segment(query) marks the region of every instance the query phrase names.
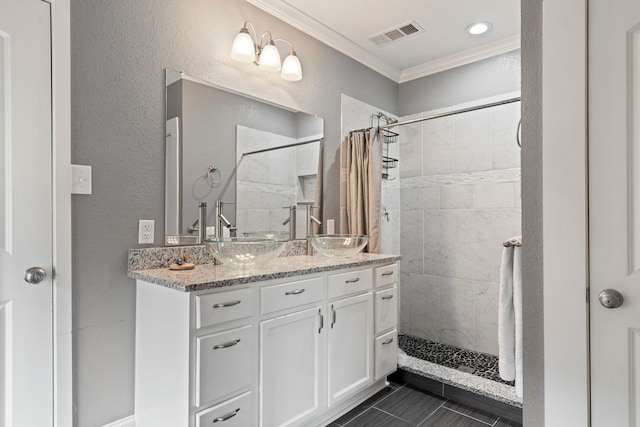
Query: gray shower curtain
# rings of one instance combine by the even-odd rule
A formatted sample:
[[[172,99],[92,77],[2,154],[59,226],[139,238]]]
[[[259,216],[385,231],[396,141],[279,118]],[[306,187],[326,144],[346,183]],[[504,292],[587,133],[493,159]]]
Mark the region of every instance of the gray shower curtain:
[[[375,129],[350,132],[343,142],[341,153],[341,189],[343,196],[346,218],[347,234],[364,234],[370,236],[370,241],[364,251],[371,253],[380,253],[381,247],[380,225],[381,200],[381,177],[382,147]]]

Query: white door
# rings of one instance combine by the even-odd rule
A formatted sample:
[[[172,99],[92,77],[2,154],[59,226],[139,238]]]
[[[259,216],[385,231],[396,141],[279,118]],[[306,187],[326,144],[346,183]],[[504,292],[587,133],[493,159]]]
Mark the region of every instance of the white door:
[[[589,5],[589,162],[590,284],[591,344],[591,409],[593,426],[640,426],[640,3],[636,0],[590,0]],[[606,308],[600,303],[599,293],[605,289],[613,289],[623,296],[625,302],[618,308]],[[604,299],[615,306],[615,293],[611,292]],[[567,242],[566,250],[571,250],[571,242]]]
[[[329,315],[330,319],[329,338],[329,405],[332,406],[343,399],[355,393],[373,382],[373,296],[371,292],[363,295],[344,299],[330,304]]]
[[[51,153],[52,149],[50,4],[39,0],[0,0],[0,291],[0,427],[18,427],[49,426],[53,425],[53,391],[52,366],[53,361],[52,308],[52,192]],[[29,284],[24,281],[25,271],[31,267],[42,267],[48,274],[39,284]]]
[[[321,307],[316,307],[262,322],[260,340],[260,418],[262,427],[274,427],[300,425],[326,407],[324,396],[326,372],[324,368],[326,357],[326,335]]]

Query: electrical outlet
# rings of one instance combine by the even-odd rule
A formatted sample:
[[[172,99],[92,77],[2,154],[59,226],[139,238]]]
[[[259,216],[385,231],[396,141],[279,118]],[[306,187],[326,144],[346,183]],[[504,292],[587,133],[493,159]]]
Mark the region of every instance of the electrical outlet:
[[[138,244],[154,244],[154,220],[139,220],[139,233]]]

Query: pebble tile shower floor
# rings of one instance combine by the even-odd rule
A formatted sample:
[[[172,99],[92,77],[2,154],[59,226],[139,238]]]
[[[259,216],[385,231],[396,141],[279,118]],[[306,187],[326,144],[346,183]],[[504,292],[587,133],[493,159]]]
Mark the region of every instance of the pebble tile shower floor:
[[[513,386],[514,381],[505,381],[500,378],[498,370],[498,358],[493,355],[476,352],[420,338],[399,334],[398,339],[399,347],[408,355],[414,357],[454,369],[469,373],[484,378],[501,383]]]
[[[392,382],[390,385],[351,411],[326,427],[485,427],[489,426],[498,427],[513,427],[522,425],[501,418],[495,415],[463,405],[448,399],[401,384]]]

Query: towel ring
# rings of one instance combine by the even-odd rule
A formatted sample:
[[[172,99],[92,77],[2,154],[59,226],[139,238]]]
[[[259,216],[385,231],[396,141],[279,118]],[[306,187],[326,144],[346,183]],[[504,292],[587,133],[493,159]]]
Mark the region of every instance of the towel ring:
[[[220,169],[213,165],[212,165],[208,167],[208,170],[206,175],[208,181],[211,186],[215,186],[220,184],[222,181],[222,173]],[[216,175],[219,176],[217,180],[215,179]]]

